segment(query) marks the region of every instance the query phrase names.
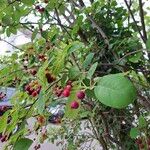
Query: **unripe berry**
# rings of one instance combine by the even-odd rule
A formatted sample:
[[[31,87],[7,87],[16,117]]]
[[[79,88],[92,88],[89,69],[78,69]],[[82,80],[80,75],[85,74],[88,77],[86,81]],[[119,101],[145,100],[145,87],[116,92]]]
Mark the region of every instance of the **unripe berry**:
[[[79,91],[77,94],[77,98],[80,99],[84,99],[85,97],[85,92],[83,91]]]
[[[69,97],[70,95],[70,90],[66,89],[64,89],[64,92],[63,90],[62,94],[64,97]]]
[[[78,109],[79,105],[80,104],[76,101],[72,101],[74,102],[71,102],[71,108],[74,109]]]

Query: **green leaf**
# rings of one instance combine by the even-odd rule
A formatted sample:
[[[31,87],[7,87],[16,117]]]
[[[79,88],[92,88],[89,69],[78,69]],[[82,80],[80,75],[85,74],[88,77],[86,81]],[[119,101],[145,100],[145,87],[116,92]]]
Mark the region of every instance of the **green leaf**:
[[[45,108],[46,97],[43,95],[45,95],[44,92],[41,91],[39,95],[38,102],[37,100],[37,105],[38,113],[41,114],[42,114]]]
[[[8,110],[7,112],[3,114],[4,115],[0,117],[0,133],[1,133],[6,129],[7,125],[8,118],[9,112]]]
[[[136,128],[131,128],[130,133],[130,137],[134,139],[138,138],[137,137],[140,133],[138,129]]]
[[[69,78],[69,79],[73,79],[77,78],[80,74],[80,71],[77,66],[70,68],[69,71],[69,76],[68,74]]]
[[[30,6],[34,4],[35,0],[22,0],[22,2],[26,5]]]
[[[141,115],[139,118],[139,128],[143,128],[147,126],[147,123],[145,118]]]
[[[13,22],[11,17],[7,15],[3,17],[2,20],[3,24],[8,25],[12,24]]]
[[[137,95],[136,90],[133,84],[127,78],[122,75],[124,74],[112,74],[103,77],[99,80],[98,85],[94,88],[95,95],[100,102],[107,106],[109,106],[115,108],[123,108],[127,106],[133,102],[136,98]]]
[[[96,63],[93,64],[89,70],[87,74],[87,78],[90,79],[91,79],[98,65],[97,61]]]
[[[19,139],[18,142],[17,140],[14,146],[13,150],[29,150],[29,148],[32,144],[34,142],[30,139],[26,138],[21,138],[23,139]]]
[[[137,53],[129,57],[129,61],[135,63],[137,63],[141,60],[142,52],[138,52],[140,53]]]
[[[35,39],[38,32],[38,29],[35,29],[32,34],[32,38],[31,36],[32,41]]]
[[[83,43],[76,41],[74,42],[73,42],[68,50],[68,53],[71,53],[78,50],[82,49],[84,47]]]
[[[88,98],[91,98],[96,99],[95,94],[93,88],[92,90],[88,89],[85,91]]]
[[[48,37],[48,32],[46,31],[42,31],[41,34],[43,38],[47,39]]]
[[[83,68],[86,69],[91,62],[94,56],[94,53],[91,53],[87,55],[85,61],[83,63]]]

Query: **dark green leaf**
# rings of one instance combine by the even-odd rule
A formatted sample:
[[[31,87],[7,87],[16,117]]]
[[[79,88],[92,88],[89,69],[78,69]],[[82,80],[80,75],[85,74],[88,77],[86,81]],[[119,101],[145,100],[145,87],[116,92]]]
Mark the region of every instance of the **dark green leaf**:
[[[23,139],[19,139],[18,142],[17,140],[14,146],[13,150],[29,150],[29,148],[33,142],[33,141],[27,138],[21,138]]]

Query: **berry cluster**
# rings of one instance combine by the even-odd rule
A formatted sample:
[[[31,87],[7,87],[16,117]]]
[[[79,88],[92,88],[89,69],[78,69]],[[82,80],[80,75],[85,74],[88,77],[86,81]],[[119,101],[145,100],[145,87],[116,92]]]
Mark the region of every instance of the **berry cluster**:
[[[29,70],[30,74],[32,74],[34,77],[36,75],[37,71],[34,67],[33,69],[31,69]]]
[[[47,60],[47,59],[46,55],[42,54],[39,54],[38,57],[39,61],[43,61],[43,62]],[[41,31],[42,33],[42,28]]]
[[[37,121],[40,125],[44,125],[44,124],[46,121],[45,117],[41,115],[37,117]]]
[[[0,100],[3,100],[6,96],[6,94],[2,92],[0,92]]]
[[[79,102],[77,100],[73,100],[75,101],[72,101],[70,105],[72,109],[78,109],[79,107]],[[85,98],[85,92],[83,91],[78,91],[76,95],[78,99],[80,99],[81,100]]]
[[[146,142],[142,140],[143,139],[139,137],[136,141],[137,146],[138,144],[139,149],[144,149],[147,143],[147,150],[150,150],[150,138],[147,139]],[[145,145],[145,143],[146,143],[146,144]]]
[[[60,86],[55,87],[54,92],[56,96],[61,97],[59,96],[65,97],[69,97],[72,89],[72,81],[68,81],[66,86],[64,88],[58,87]],[[85,92],[81,90],[82,91],[78,91],[76,94],[76,96],[78,100],[74,100],[74,101],[71,102],[70,107],[73,109],[78,109],[79,108],[79,104],[78,99],[79,100],[81,100],[85,98]]]
[[[57,79],[48,71],[50,70],[46,70],[45,72],[45,76],[47,80],[48,83],[51,83]]]
[[[137,146],[138,144],[139,149],[144,149],[145,147],[145,142],[142,141],[142,138],[139,137],[136,141]]]
[[[41,145],[39,144],[34,146],[34,150],[37,150],[41,148]]]
[[[30,82],[30,83],[25,86],[25,91],[27,91],[27,93],[33,97],[35,97],[39,94],[41,90],[41,86],[39,84],[37,80],[33,81]]]
[[[69,97],[70,95],[70,94],[72,87],[72,81],[68,81],[65,87],[63,88],[59,86],[56,86],[54,89],[54,94],[59,97],[61,96],[64,97]]]

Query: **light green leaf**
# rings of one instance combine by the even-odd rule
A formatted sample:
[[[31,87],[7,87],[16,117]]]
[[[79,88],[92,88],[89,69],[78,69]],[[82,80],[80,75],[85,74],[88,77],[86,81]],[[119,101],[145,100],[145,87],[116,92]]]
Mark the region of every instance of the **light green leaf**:
[[[31,36],[32,41],[35,39],[38,32],[38,29],[35,29],[32,34],[32,38]]]
[[[8,116],[9,115],[9,111],[8,111],[4,113],[3,116],[0,117],[0,133],[1,133],[5,130],[7,126]]]
[[[98,84],[94,89],[95,93],[95,94],[98,100],[105,105],[108,106],[115,108],[123,108],[127,106],[133,102],[136,98],[137,94],[136,95],[136,90],[133,84],[127,78],[122,75],[124,74],[113,74],[102,77],[99,81]]]
[[[98,65],[97,61],[96,63],[93,64],[89,70],[87,74],[87,78],[90,79],[91,79]]]
[[[80,69],[79,71],[78,67],[75,66],[75,67],[70,68],[69,71],[69,79],[73,79],[77,78],[80,74]]]
[[[77,42],[73,42],[68,50],[68,53],[71,53],[78,50],[82,49],[84,47],[83,43],[76,41]]]
[[[23,139],[19,139],[18,142],[17,140],[14,146],[13,150],[29,150],[29,148],[32,144],[34,142],[30,139],[26,138],[21,138]]]
[[[45,97],[43,92],[41,91],[39,95],[38,102],[37,100],[37,105],[38,113],[41,114],[42,114],[45,108],[46,97]]]
[[[83,68],[86,69],[91,62],[94,56],[94,53],[91,53],[87,55],[85,61],[83,63]]]

